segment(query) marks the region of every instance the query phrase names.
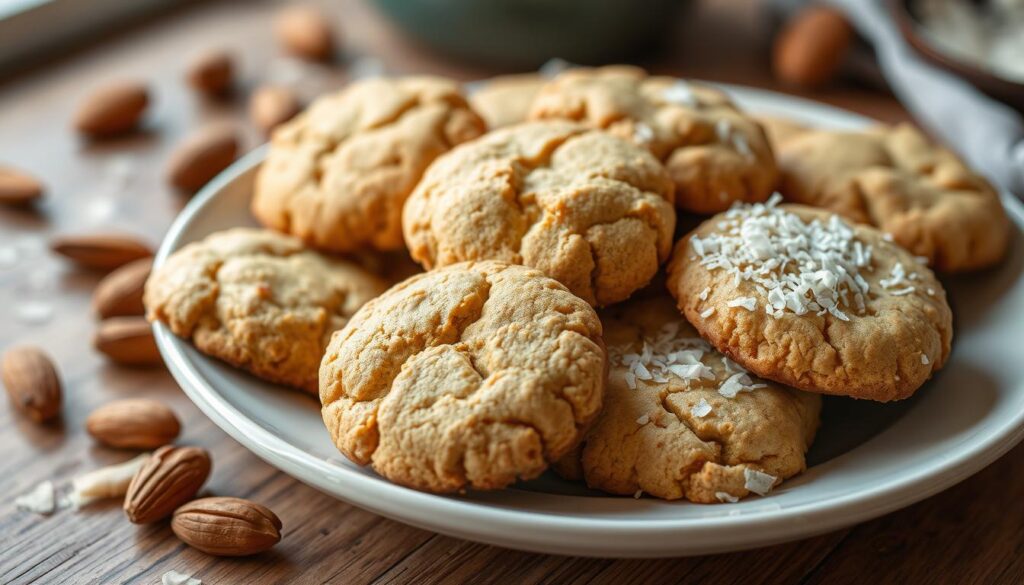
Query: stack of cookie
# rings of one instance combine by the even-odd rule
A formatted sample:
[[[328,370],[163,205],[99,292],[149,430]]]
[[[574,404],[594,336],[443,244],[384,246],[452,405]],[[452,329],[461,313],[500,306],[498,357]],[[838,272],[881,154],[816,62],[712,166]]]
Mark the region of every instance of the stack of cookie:
[[[149,314],[207,353],[272,381],[319,393],[325,424],[340,452],[397,483],[434,492],[501,488],[550,468],[610,493],[716,503],[762,494],[806,468],[805,455],[818,428],[822,393],[885,401],[908,397],[949,359],[953,319],[942,287],[929,267],[950,272],[997,262],[1007,242],[1008,223],[993,189],[954,158],[908,128],[871,130],[853,137],[772,122],[769,133],[721,92],[625,67],[568,70],[551,79],[520,77],[500,80],[467,99],[455,83],[433,77],[366,80],[321,100],[276,132],[256,183],[252,211],[269,230],[237,229],[211,236],[174,254],[151,278],[145,294]],[[410,276],[392,260],[404,249],[427,272]],[[677,224],[700,225],[676,241]],[[797,205],[781,204],[776,188]]]

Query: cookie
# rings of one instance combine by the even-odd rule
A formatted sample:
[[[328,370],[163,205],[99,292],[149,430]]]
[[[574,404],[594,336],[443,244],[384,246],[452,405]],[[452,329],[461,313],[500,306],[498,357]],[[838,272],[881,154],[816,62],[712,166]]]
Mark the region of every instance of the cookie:
[[[648,152],[609,134],[564,121],[542,121],[505,128],[454,149],[433,163],[407,202],[403,216],[404,236],[412,257],[428,269],[464,261],[494,259],[538,268],[590,303],[601,307],[624,299],[651,280],[670,251],[675,218],[672,182],[662,166]]]
[[[547,82],[547,78],[537,74],[518,74],[499,76],[488,80],[477,90],[471,93],[469,100],[472,106],[483,118],[491,130],[520,123],[526,121],[530,106],[541,87]]]
[[[569,119],[610,132],[648,149],[666,166],[676,185],[676,205],[682,210],[705,214],[725,210],[735,202],[758,202],[766,200],[774,189],[777,176],[773,153],[759,124],[736,107],[725,94],[715,89],[667,77],[650,77],[641,69],[624,65],[592,69],[571,69],[559,75],[541,89],[530,109],[530,119]]]
[[[267,230],[237,228],[216,233],[198,242],[187,245],[170,256],[150,277],[145,288],[144,299],[149,320],[163,322],[178,336],[191,340],[198,350],[250,372],[261,378],[314,393],[318,391],[318,366],[331,333],[342,327],[358,308],[387,288],[378,278],[354,264],[306,250],[297,239]]]
[[[930,266],[942,272],[960,272],[991,266],[1004,257],[1009,241],[1010,223],[997,193],[987,181],[967,168],[955,155],[931,142],[911,125],[902,125],[847,132],[813,130],[780,137],[777,152],[781,174],[780,189],[787,200],[825,208],[855,221],[876,226],[914,254],[926,258]]]
[[[484,122],[468,105],[455,82],[431,77],[377,78],[355,82],[341,92],[319,98],[306,111],[274,131],[266,159],[257,173],[251,211],[266,226],[298,237],[311,246],[337,252],[348,252],[368,247],[380,250],[394,250],[402,248],[401,211],[405,200],[432,161],[455,145],[478,136],[485,131]]]
[[[592,308],[539,271],[521,266],[488,261],[456,264],[408,279],[367,304],[332,339],[319,371],[323,419],[338,449],[353,462],[367,465],[395,483],[433,492],[501,488],[517,480],[535,477],[575,446],[600,409],[605,382],[606,360],[599,319]]]
[[[952,334],[952,317],[944,290],[931,271],[906,250],[888,240],[871,226],[852,224],[827,211],[804,206],[777,206],[777,195],[766,204],[744,205],[711,218],[677,244],[669,264],[667,285],[686,317],[714,347],[757,375],[807,391],[882,401],[904,399],[917,390],[949,357]]]
[[[579,474],[590,487],[621,495],[647,494],[670,500],[684,498],[697,503],[731,502],[755,492],[763,495],[774,486],[806,469],[805,456],[818,427],[821,404],[820,395],[802,392],[754,377],[711,347],[678,312],[664,289],[654,298],[632,299],[600,313],[609,355],[610,371],[602,413],[586,436],[580,450],[559,463],[556,469],[569,475]]]

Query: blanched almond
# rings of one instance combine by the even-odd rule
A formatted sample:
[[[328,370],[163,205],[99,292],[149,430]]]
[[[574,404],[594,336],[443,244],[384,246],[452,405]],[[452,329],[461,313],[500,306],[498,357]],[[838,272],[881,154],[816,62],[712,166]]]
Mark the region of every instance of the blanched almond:
[[[126,493],[123,508],[130,521],[137,524],[145,524],[160,520],[172,514],[174,510],[194,497],[208,477],[213,465],[207,450],[195,447],[164,446],[156,450],[133,478]]]
[[[256,90],[250,99],[249,110],[250,117],[255,125],[264,133],[268,134],[277,126],[291,119],[301,110],[300,102],[294,91],[286,87],[274,86],[265,86]]]
[[[93,297],[93,307],[98,316],[102,319],[120,316],[135,316],[144,314],[143,296],[144,286],[152,268],[152,258],[144,258],[129,263],[118,268],[104,277],[96,287]]]
[[[24,205],[40,197],[44,190],[43,184],[36,178],[22,171],[8,167],[0,167],[0,204],[15,205]]]
[[[90,234],[86,235],[58,235],[51,239],[50,246],[53,251],[64,256],[85,268],[104,270],[112,270],[135,260],[151,257],[153,253],[151,248],[145,243],[133,237],[114,234]]]
[[[74,124],[76,129],[84,135],[94,138],[102,138],[124,133],[136,127],[149,103],[148,91],[145,85],[139,82],[125,81],[110,84],[95,91],[84,100],[77,111]]]
[[[169,183],[174,187],[185,192],[194,193],[235,160],[239,147],[239,142],[235,129],[228,125],[216,125],[201,130],[184,140],[170,158],[167,174]]]
[[[278,15],[276,21],[276,32],[278,40],[286,51],[298,57],[312,61],[325,61],[331,58],[335,45],[334,35],[326,17],[320,10],[312,6],[293,6],[284,9]]]
[[[62,392],[60,379],[52,362],[39,348],[28,346],[18,346],[6,351],[0,364],[0,372],[5,387],[15,407],[36,422],[43,422],[53,418],[59,414],[62,402]]]
[[[119,364],[137,366],[161,364],[162,360],[154,340],[151,327],[144,317],[115,317],[101,321],[94,337],[94,345],[96,349],[103,353],[111,360]]]
[[[176,438],[180,431],[180,423],[174,412],[161,402],[148,399],[125,399],[111,402],[94,410],[86,420],[86,430],[98,441],[112,447],[122,448],[151,449],[168,444]]]
[[[220,556],[247,556],[268,550],[280,541],[282,524],[278,517],[267,507],[245,499],[229,497],[207,497],[188,502],[175,511],[171,524],[173,532],[185,543],[208,554]]]

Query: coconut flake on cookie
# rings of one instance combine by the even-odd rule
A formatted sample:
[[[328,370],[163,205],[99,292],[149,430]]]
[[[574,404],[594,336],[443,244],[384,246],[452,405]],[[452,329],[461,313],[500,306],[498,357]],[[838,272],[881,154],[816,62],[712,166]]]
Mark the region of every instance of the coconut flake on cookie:
[[[749,468],[744,468],[744,478],[745,482],[744,487],[748,490],[759,495],[764,496],[770,493],[777,479],[777,477],[770,474]]]

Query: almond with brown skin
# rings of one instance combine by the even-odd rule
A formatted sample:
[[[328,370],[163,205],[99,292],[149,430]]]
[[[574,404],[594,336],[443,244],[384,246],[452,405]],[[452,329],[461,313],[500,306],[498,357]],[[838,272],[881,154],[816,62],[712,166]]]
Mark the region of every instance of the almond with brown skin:
[[[52,238],[50,242],[51,249],[85,268],[104,270],[111,270],[138,259],[151,257],[153,253],[149,245],[131,236],[112,234],[89,234],[85,235],[59,235]]]
[[[216,125],[201,130],[184,140],[170,158],[167,173],[169,183],[175,188],[188,193],[194,193],[235,160],[239,147],[239,140],[235,129],[228,125]]]
[[[120,316],[138,316],[144,314],[143,295],[145,283],[152,269],[152,258],[144,258],[129,263],[116,269],[101,280],[94,291],[93,298],[93,309],[101,319]]]
[[[301,104],[294,91],[288,88],[279,86],[265,86],[256,90],[251,96],[249,106],[249,115],[254,124],[265,134],[269,134],[274,128],[295,116],[301,109]]]
[[[36,178],[22,171],[9,167],[0,167],[0,204],[13,205],[25,205],[41,197],[44,190],[43,184]]]
[[[139,82],[125,81],[110,84],[95,91],[84,100],[77,111],[74,123],[76,129],[82,134],[91,138],[105,138],[128,132],[137,126],[149,103],[149,94],[145,85]]]
[[[853,29],[842,12],[833,7],[812,5],[804,8],[789,21],[776,38],[773,50],[773,67],[776,77],[788,84],[801,87],[815,87],[823,85],[833,78],[839,69],[853,40]]]
[[[178,507],[192,499],[203,485],[209,475],[212,465],[210,457],[206,450],[195,447],[178,447],[169,445],[157,449],[146,463],[133,477],[126,493],[123,508],[130,521],[137,524],[148,524],[162,519],[172,514]]]
[[[188,69],[187,78],[188,83],[197,91],[207,96],[214,97],[222,96],[230,90],[233,83],[234,67],[232,55],[228,51],[216,49],[205,52],[197,56]]]
[[[272,511],[264,506],[241,498],[225,497],[208,497],[186,503],[175,511],[171,523],[172,530],[178,538],[190,546],[208,554],[219,556],[247,556],[268,550],[281,540],[282,523]]]
[[[38,348],[30,346],[18,346],[6,351],[0,364],[0,376],[14,406],[36,422],[44,422],[57,416],[61,410],[62,396],[61,382],[53,362]]]
[[[275,25],[278,41],[286,51],[300,58],[312,61],[325,61],[330,59],[333,53],[335,45],[334,35],[326,16],[318,9],[312,6],[293,6],[283,10],[278,14]]]
[[[137,366],[155,365],[163,363],[154,339],[151,326],[145,318],[140,316],[132,317],[115,317],[105,320],[100,323],[93,340],[95,348],[112,361],[122,365]]]
[[[125,399],[111,402],[94,410],[86,419],[86,428],[90,435],[100,442],[109,446],[119,448],[152,449],[166,445],[175,439],[180,431],[180,423],[174,412],[163,403],[149,399]]]

